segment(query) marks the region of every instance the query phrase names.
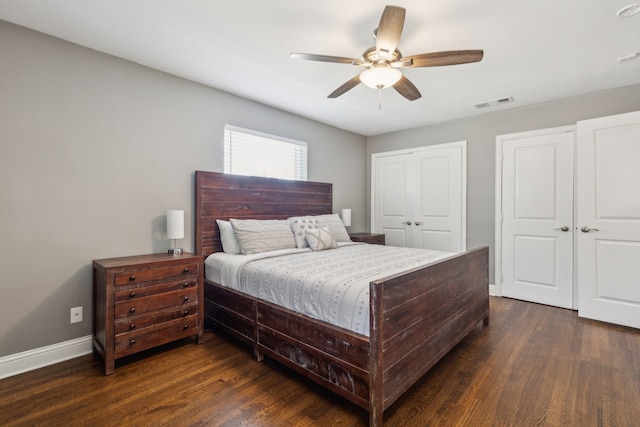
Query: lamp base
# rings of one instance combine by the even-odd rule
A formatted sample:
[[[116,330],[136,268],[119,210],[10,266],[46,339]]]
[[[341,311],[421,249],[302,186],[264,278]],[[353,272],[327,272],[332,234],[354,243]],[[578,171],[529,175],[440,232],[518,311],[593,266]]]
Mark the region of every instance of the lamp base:
[[[180,255],[183,253],[183,249],[181,248],[170,248],[172,249],[168,249],[168,254],[171,255]]]

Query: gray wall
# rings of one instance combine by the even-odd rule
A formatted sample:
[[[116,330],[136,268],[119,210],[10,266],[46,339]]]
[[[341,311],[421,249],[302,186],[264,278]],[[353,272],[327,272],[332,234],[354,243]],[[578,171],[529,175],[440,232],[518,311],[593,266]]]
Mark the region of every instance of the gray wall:
[[[170,244],[165,237],[165,214],[167,209],[185,209],[186,237],[179,245],[193,252],[194,198],[194,170],[222,171],[223,128],[226,123],[308,142],[308,180],[334,183],[334,212],[344,207],[353,208],[353,232],[366,230],[366,138],[269,107],[0,21],[0,357],[92,334],[91,263],[93,259],[166,251]],[[69,324],[69,308],[83,305],[85,321],[74,325]]]
[[[467,245],[469,249],[487,244],[491,250],[491,273],[490,280],[493,284],[493,254],[495,230],[494,218],[495,210],[495,136],[512,133],[574,124],[578,121],[593,118],[640,110],[640,85],[633,85],[559,100],[524,108],[489,113],[469,118],[426,127],[412,129],[371,137],[367,140],[368,175],[371,167],[371,155],[376,153],[465,140],[468,142],[467,209]],[[370,193],[370,179],[367,183],[367,194]],[[366,206],[370,206],[369,199]]]

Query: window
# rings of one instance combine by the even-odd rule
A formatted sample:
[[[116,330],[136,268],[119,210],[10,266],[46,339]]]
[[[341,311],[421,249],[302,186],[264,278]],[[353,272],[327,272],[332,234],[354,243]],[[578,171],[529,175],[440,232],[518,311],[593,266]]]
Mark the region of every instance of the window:
[[[246,175],[295,180],[307,180],[307,147],[306,143],[227,125],[226,124],[224,140],[224,172],[230,174]]]

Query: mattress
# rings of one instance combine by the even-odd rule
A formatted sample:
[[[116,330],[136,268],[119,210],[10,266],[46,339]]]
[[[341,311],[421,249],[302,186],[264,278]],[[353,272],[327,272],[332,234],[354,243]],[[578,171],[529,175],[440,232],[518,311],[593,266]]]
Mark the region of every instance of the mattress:
[[[369,336],[369,282],[429,264],[452,255],[448,252],[357,243],[339,243],[339,248],[315,252],[310,249],[285,249],[250,255],[232,255],[221,252],[210,255],[205,261],[205,276],[208,280],[309,316],[366,336]]]

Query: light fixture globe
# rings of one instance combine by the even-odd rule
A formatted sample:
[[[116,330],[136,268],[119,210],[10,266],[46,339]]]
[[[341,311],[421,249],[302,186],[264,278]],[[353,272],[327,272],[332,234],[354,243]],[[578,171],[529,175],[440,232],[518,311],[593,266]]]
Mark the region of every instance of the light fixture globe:
[[[399,81],[402,77],[401,71],[396,68],[393,68],[387,64],[376,64],[364,71],[360,75],[360,81],[369,87],[376,89],[380,89],[390,87]]]

